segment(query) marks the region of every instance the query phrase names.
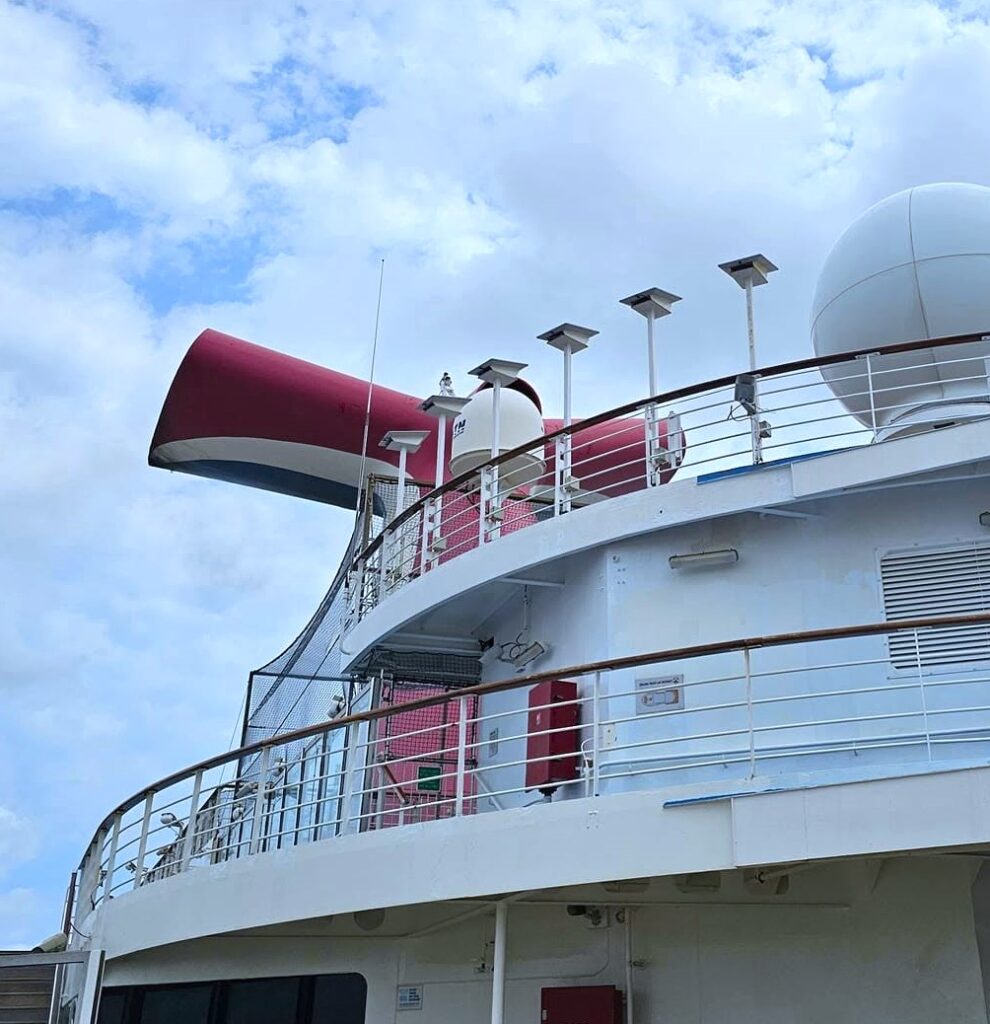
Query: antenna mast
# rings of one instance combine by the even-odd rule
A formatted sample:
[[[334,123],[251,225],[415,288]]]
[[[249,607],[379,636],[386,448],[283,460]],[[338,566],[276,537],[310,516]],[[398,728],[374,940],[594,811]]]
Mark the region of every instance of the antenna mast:
[[[357,487],[358,491],[356,503],[356,521],[360,518],[365,472],[370,425],[370,420],[380,321],[383,287],[385,260],[383,256],[380,265],[380,272],[370,370],[363,433],[363,437]]]

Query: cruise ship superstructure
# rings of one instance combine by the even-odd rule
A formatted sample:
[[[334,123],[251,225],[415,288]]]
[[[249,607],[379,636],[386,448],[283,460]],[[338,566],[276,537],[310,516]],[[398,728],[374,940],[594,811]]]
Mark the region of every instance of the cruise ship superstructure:
[[[653,360],[663,332],[676,332],[676,295],[656,286],[627,297],[630,333],[642,332],[645,398],[581,421],[570,417],[570,363],[596,342],[595,330],[565,322],[539,336],[559,351],[566,406],[549,420],[522,364],[497,357],[477,364],[472,395],[404,396],[209,330],[196,340],[172,383],[152,444],[151,463],[358,509],[355,532],[327,596],[296,642],[251,678],[242,745],[157,781],[138,780],[134,795],[99,822],[75,876],[58,983],[58,1020],[112,1024],[383,1024],[781,1024],[793,1022],[986,1022],[990,965],[990,581],[990,188],[932,184],[890,197],[856,220],[825,261],[811,313],[814,354],[768,368],[752,357],[724,378],[665,392]],[[761,254],[722,265],[750,320],[772,315],[772,262]]]

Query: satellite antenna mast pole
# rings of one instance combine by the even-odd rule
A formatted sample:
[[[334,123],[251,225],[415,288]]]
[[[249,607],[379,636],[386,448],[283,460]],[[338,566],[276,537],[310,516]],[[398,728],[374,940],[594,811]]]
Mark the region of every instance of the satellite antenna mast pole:
[[[753,308],[753,293],[752,295],[753,284],[751,276],[748,276],[745,283],[745,290],[747,317],[747,329],[750,372],[755,372],[757,366],[756,359],[755,334]]]
[[[471,375],[477,377],[492,387],[492,411],[490,452],[492,461],[501,453],[501,418],[500,405],[502,388],[516,380],[527,364],[492,358],[470,371]],[[499,466],[490,464],[481,466],[479,514],[479,546],[500,536],[501,506],[499,486]]]
[[[673,303],[680,301],[680,297],[657,287],[653,287],[620,300],[620,302],[645,318],[647,323],[648,369],[648,386],[651,399],[658,394],[659,387],[657,377],[654,331],[655,319],[671,314]],[[660,419],[657,405],[653,401],[645,408],[646,428],[646,486],[655,486],[661,483]]]
[[[750,377],[752,392],[746,408],[750,416],[751,443],[754,465],[763,462],[762,440],[769,436],[769,428],[761,419],[758,397],[758,385],[756,356],[752,288],[767,283],[769,274],[779,269],[761,253],[720,264],[719,268],[729,276],[746,292],[747,331]]]
[[[419,406],[422,411],[438,419],[435,476],[435,488],[439,489],[443,484],[447,461],[446,456],[446,435],[448,421],[460,415],[470,399],[455,396],[449,384],[449,377],[445,374],[441,381],[440,392],[429,397]],[[445,545],[441,536],[443,495],[438,494],[424,509],[423,524],[422,567],[424,572],[436,565]]]
[[[563,353],[564,377],[563,381],[564,427],[569,428],[572,424],[572,386],[571,359],[573,354],[585,350],[591,339],[597,335],[598,331],[570,323],[563,323],[536,337]],[[558,436],[555,447],[554,516],[571,511],[572,495],[577,492],[578,482],[572,473],[572,435],[568,432]]]

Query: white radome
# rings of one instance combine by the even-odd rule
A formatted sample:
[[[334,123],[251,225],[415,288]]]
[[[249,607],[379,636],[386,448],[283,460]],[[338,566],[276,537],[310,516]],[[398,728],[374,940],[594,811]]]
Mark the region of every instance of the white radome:
[[[491,458],[494,389],[484,388],[475,392],[453,424],[450,470],[456,475],[473,470]],[[499,452],[504,453],[542,435],[544,427],[540,411],[529,397],[512,388],[504,387],[500,391],[500,435]],[[532,451],[517,456],[499,467],[502,486],[507,486],[516,477],[522,482],[533,482],[544,469],[542,445]]]
[[[990,336],[990,188],[971,184],[944,183],[919,186],[893,195],[871,207],[844,232],[827,257],[817,283],[811,317],[812,340],[816,354],[822,356],[911,341],[985,332]],[[871,424],[875,415],[878,434],[885,437],[989,414],[987,370],[990,342],[976,359],[972,347],[929,349],[871,359],[873,402],[872,410],[865,359],[859,372],[846,363],[822,371],[832,390],[862,423]]]

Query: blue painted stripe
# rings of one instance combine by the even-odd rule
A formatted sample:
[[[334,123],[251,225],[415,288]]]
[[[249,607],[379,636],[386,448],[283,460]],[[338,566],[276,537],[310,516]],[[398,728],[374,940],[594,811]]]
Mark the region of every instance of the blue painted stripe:
[[[852,449],[837,449],[798,455],[752,465],[747,465],[700,475],[695,478],[697,484],[704,484],[717,480],[761,471],[766,469],[810,460],[846,451]]]
[[[259,464],[227,460],[192,460],[168,464],[167,468],[203,477],[244,485],[350,509],[355,509],[358,493],[358,488],[347,484],[291,470]]]

